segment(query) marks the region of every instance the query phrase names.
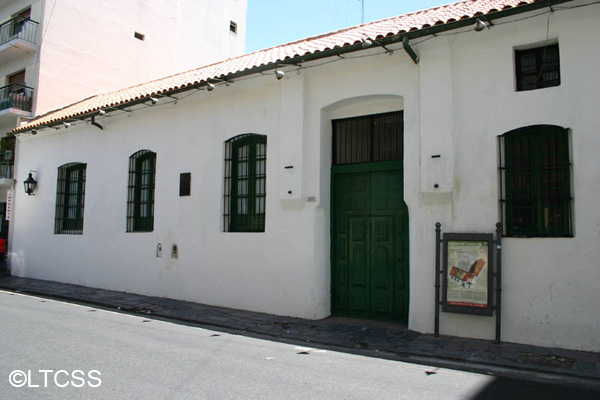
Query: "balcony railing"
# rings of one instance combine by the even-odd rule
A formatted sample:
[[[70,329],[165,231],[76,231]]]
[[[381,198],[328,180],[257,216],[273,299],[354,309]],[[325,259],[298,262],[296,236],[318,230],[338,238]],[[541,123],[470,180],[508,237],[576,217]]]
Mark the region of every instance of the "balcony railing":
[[[11,108],[19,109],[25,111],[31,111],[32,101],[33,89],[24,85],[18,84],[10,84],[0,88],[0,110]]]
[[[13,151],[9,150],[0,153],[0,179],[13,179]]]
[[[0,46],[14,39],[21,39],[36,44],[37,32],[39,24],[36,22],[24,17],[15,17],[1,24],[0,25]]]

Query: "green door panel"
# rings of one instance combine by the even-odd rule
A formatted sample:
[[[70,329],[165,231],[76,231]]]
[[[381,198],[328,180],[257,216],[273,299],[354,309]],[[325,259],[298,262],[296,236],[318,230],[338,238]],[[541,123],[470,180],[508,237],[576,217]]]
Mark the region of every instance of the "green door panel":
[[[367,270],[368,262],[367,258],[369,253],[368,244],[369,237],[367,224],[368,222],[368,217],[354,217],[350,219],[350,249],[349,272],[348,276],[350,307],[351,311],[356,315],[368,315],[368,275]]]
[[[393,218],[389,216],[382,217],[371,217],[371,222],[373,229],[373,233],[371,237],[372,249],[370,263],[371,285],[371,316],[378,318],[389,319],[393,314],[393,293],[394,289],[393,284],[394,275],[393,250],[393,234],[392,230]]]
[[[395,168],[389,171],[381,171],[357,172],[356,168],[349,172],[333,172],[332,180],[332,310],[334,314],[401,322],[406,323],[408,315],[408,211],[403,199],[403,180],[402,169]]]

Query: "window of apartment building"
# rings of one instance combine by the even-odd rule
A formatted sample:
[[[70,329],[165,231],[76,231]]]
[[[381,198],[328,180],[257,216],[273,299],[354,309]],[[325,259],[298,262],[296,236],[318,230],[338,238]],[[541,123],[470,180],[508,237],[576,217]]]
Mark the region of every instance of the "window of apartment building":
[[[55,234],[83,234],[83,229],[84,207],[86,172],[86,164],[82,163],[69,163],[58,168],[57,191],[55,221]]]
[[[27,87],[25,83],[25,70],[6,76],[6,85],[0,92],[0,109],[11,108],[15,108],[27,111],[31,111],[32,93],[32,89]]]
[[[28,8],[18,13],[13,16],[14,21],[12,27],[12,35],[16,35],[20,33],[23,29],[26,23],[30,20],[31,14],[31,10],[32,9]]]
[[[230,21],[229,29],[231,33],[232,33],[236,34],[237,32],[238,27],[236,22],[232,21]]]
[[[16,18],[19,18],[24,20],[29,19],[30,19],[31,15],[31,8],[26,8],[15,15]]]
[[[155,185],[156,163],[156,153],[149,150],[142,150],[133,154],[129,159],[129,179],[128,190],[127,213],[127,232],[152,232],[154,223],[154,197]]]
[[[7,76],[6,78],[6,82],[8,86],[8,90],[6,91],[6,95],[10,95],[14,100],[16,94],[21,94],[19,95],[25,94],[26,89],[25,80],[25,70],[20,71]]]
[[[231,232],[265,232],[266,198],[266,153],[267,139],[265,135],[251,134],[243,134],[226,141],[225,145],[224,204],[224,230]]]
[[[515,51],[516,76],[517,84],[517,91],[525,91],[556,86],[560,86],[560,71],[559,48],[557,43],[540,47],[520,50]]]
[[[7,76],[7,84],[25,85],[25,70],[20,71]]]
[[[501,165],[503,189],[502,209],[506,235],[519,237],[572,236],[571,197],[571,165],[569,159],[568,130],[561,127],[545,125],[539,125],[517,129],[500,136],[504,166]]]

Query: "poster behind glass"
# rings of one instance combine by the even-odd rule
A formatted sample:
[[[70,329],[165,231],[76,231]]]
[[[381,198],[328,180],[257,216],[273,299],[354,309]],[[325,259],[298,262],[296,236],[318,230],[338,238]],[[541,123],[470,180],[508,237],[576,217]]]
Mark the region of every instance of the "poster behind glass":
[[[444,236],[444,267],[443,300],[442,311],[451,312],[492,316],[492,264],[493,260],[492,253],[492,244],[493,238],[492,234],[472,234],[448,233]]]

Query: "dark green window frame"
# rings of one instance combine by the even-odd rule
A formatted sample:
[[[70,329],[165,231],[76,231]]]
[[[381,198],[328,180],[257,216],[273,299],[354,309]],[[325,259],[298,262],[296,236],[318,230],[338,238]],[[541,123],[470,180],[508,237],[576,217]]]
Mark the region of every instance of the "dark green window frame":
[[[128,191],[127,214],[127,232],[152,232],[154,227],[154,205],[156,162],[156,153],[149,150],[140,150],[129,157],[129,180]]]
[[[332,125],[333,130],[332,141],[332,165],[342,165],[403,160],[403,138],[404,116],[403,111],[392,112],[333,120]]]
[[[85,193],[86,169],[87,165],[83,163],[69,163],[58,168],[57,191],[55,218],[55,234],[83,234],[84,207]]]
[[[569,155],[569,139],[568,130],[558,126],[538,125],[514,130],[501,136],[500,149],[504,149],[503,166],[501,164],[501,176],[505,198],[501,198],[506,236],[523,237],[573,237],[572,225],[571,166]]]
[[[545,46],[515,51],[515,61],[517,84],[517,91],[526,91],[550,87],[559,86],[561,82],[560,77],[560,61],[558,44],[551,44]]]
[[[224,190],[224,231],[229,232],[265,232],[266,203],[266,163],[267,139],[265,135],[251,134],[245,134],[234,137],[225,143],[226,147]]]

